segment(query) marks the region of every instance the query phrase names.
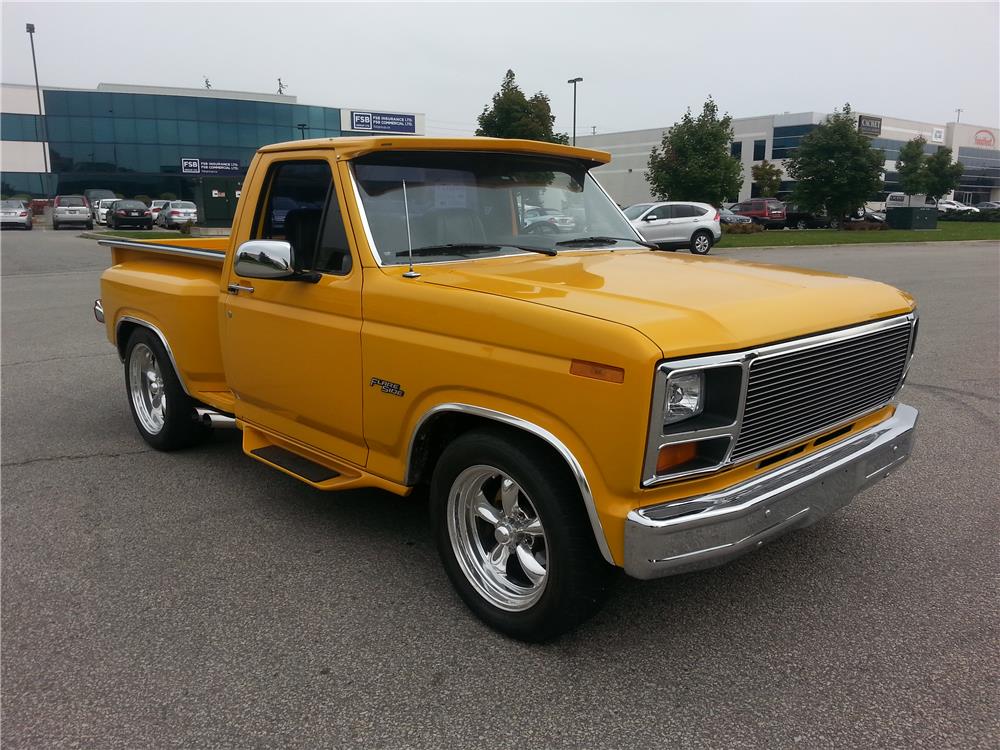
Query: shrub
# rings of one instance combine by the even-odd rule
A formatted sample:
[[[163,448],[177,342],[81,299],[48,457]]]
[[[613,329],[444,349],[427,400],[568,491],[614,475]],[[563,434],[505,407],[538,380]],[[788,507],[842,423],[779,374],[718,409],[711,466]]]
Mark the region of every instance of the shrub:
[[[188,220],[179,226],[179,230],[182,234],[186,235],[190,235],[192,228],[194,225],[192,221]]]
[[[170,192],[165,192],[160,194],[159,199],[164,200],[170,201],[177,200],[177,196]]]
[[[841,228],[845,231],[878,231],[885,230],[889,228],[886,222],[866,221],[847,221],[842,224]]]
[[[148,207],[151,203],[152,199],[147,195],[144,194],[134,195],[134,199],[143,202]]]
[[[723,224],[722,227],[723,234],[752,234],[764,231],[764,227],[756,223],[742,223],[738,224]]]
[[[1000,222],[1000,209],[988,209],[977,212],[959,212],[955,211],[942,213],[937,214],[939,221],[983,222]]]

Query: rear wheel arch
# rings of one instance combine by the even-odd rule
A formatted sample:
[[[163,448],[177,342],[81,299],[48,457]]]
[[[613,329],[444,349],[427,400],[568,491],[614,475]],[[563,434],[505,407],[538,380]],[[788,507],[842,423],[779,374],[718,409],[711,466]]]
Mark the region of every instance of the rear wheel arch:
[[[139,328],[144,328],[150,331],[158,338],[166,353],[170,363],[183,391],[190,396],[191,394],[178,367],[175,357],[167,339],[158,327],[147,321],[130,316],[122,316],[116,324],[115,345],[121,360],[125,360],[128,343],[134,331]]]
[[[410,441],[407,457],[405,484],[412,486],[429,482],[438,460],[448,445],[456,438],[469,431],[486,428],[497,432],[516,442],[528,441],[550,454],[554,465],[562,467],[577,487],[593,531],[596,545],[606,562],[614,564],[596,508],[591,488],[581,465],[569,448],[553,434],[538,425],[506,413],[465,404],[450,403],[436,406],[424,414],[418,422]]]

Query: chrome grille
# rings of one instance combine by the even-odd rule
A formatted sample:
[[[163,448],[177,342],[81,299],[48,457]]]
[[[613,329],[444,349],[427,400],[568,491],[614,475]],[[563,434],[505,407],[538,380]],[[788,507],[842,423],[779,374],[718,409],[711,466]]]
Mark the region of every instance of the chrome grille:
[[[740,432],[730,456],[730,461],[736,461],[774,449],[841,423],[887,403],[895,393],[905,370],[910,344],[911,324],[907,321],[901,325],[809,348],[756,359],[750,362],[744,411]]]

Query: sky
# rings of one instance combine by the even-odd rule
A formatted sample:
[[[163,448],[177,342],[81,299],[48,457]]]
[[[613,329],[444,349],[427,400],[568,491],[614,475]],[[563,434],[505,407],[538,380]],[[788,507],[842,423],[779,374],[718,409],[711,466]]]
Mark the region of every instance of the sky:
[[[804,111],[829,112],[848,101],[856,111],[933,122],[952,122],[962,107],[961,122],[997,127],[1000,122],[1000,3],[923,2],[653,3],[203,3],[47,3],[3,2],[0,77],[4,83],[33,83],[26,22],[33,22],[41,85],[92,88],[102,82],[201,88],[206,75],[217,89],[275,93],[279,75],[302,104],[426,113],[428,135],[473,135],[477,118],[510,67],[527,95],[540,91],[550,96],[557,131],[569,132],[572,124],[572,88],[566,80],[579,76],[577,130],[579,135],[670,126],[689,107],[697,111],[709,95],[733,117]]]

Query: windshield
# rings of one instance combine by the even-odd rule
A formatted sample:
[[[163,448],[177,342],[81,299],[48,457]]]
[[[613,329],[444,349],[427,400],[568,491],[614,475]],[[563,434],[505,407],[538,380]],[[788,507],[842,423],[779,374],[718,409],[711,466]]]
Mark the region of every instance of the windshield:
[[[170,209],[194,209],[196,205],[192,202],[184,201],[174,201],[170,203]]]
[[[9,200],[3,200],[0,204],[5,209],[20,209],[24,207],[23,203],[21,201]]]
[[[121,200],[117,202],[116,209],[145,209],[146,205],[140,201],[134,200]]]
[[[636,220],[653,204],[636,204],[625,209],[624,213],[627,218],[631,220]]]
[[[74,196],[60,196],[58,199],[58,205],[62,207],[82,207],[86,205],[82,197]]]
[[[360,157],[353,162],[355,179],[378,256],[384,265],[407,264],[407,226],[402,187],[405,179],[411,247],[425,249],[419,254],[422,263],[469,257],[480,258],[523,253],[525,247],[566,251],[565,241],[599,235],[636,241],[640,238],[587,171],[589,163],[567,158],[509,154],[436,151],[432,152],[380,152]],[[595,246],[608,246],[614,243],[591,243]]]

